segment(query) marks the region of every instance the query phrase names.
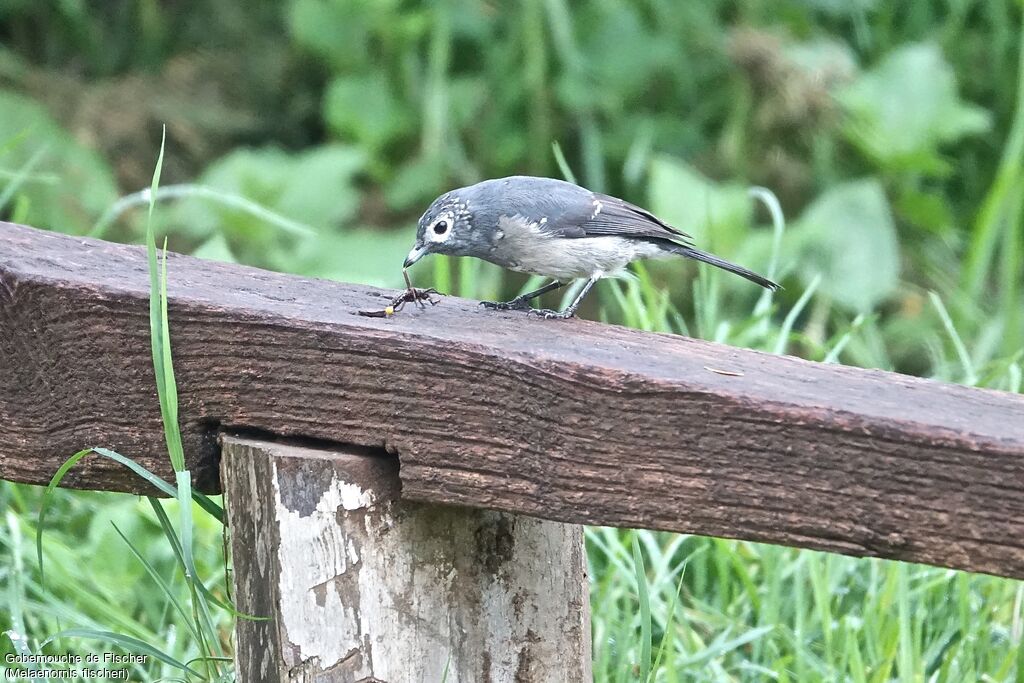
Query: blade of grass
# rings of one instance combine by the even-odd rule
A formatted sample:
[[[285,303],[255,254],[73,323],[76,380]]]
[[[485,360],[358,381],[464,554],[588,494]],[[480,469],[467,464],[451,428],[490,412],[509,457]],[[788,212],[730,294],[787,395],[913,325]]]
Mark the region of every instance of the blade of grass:
[[[163,164],[166,138],[166,128],[164,126],[159,154],[151,183],[146,231],[146,245],[149,264],[150,284],[150,319],[151,347],[157,390],[168,451],[175,471],[181,471],[185,467],[183,459],[177,457],[180,452],[180,435],[176,439],[177,424],[169,413],[169,409],[166,383],[168,374],[165,364],[163,333],[165,326],[164,304],[161,297],[162,287],[152,218]],[[179,448],[175,448],[175,443],[179,443]]]
[[[552,150],[557,164],[564,179],[570,183],[577,184],[576,177],[566,159],[560,145],[556,140],[552,144]]]
[[[652,636],[652,624],[650,600],[646,571],[638,537],[635,532],[632,536],[632,548],[633,566],[635,574],[640,615],[641,640],[640,645],[640,680],[645,681],[649,680],[651,668]]]
[[[900,681],[904,683],[914,683],[916,679],[915,672],[915,661],[911,627],[910,589],[907,574],[907,566],[903,563],[897,563],[895,570],[897,579],[896,594],[899,629],[898,664]]]
[[[823,637],[824,650],[823,655],[827,664],[831,667],[835,666],[833,619],[831,611],[831,592],[828,587],[827,558],[817,553],[812,553],[807,556],[806,564],[808,577],[810,581],[814,606],[817,612]]]
[[[192,610],[191,620],[198,637],[198,646],[201,652],[208,652],[210,648],[207,643],[208,639],[205,630],[206,625],[200,618],[200,612],[198,607],[199,599],[196,586],[197,582],[192,581],[181,540],[175,531],[162,505],[156,499],[149,497],[149,501],[159,521],[161,528],[171,547],[178,561],[178,565],[185,574],[186,584],[190,594]],[[208,675],[212,673],[210,663],[204,661]]]
[[[42,547],[42,539],[45,517],[48,506],[49,499],[53,491],[71,468],[91,451],[91,449],[83,449],[73,455],[61,465],[51,479],[45,491],[41,502],[37,526],[36,542],[37,558],[40,574],[40,584],[44,585],[44,573]]]
[[[11,136],[1,144],[0,142],[0,158],[12,150],[17,148],[20,145],[28,138],[32,131],[32,127],[25,127],[17,133]]]
[[[39,173],[37,174],[30,174],[24,178],[24,183],[35,183],[49,185],[56,185],[60,183],[61,179],[56,174],[48,173]],[[17,171],[9,171],[4,169],[0,169],[0,178],[10,180],[18,178],[21,174]]]
[[[15,173],[13,178],[0,194],[0,210],[2,210],[7,203],[27,180],[30,178],[32,171],[39,163],[47,151],[45,147],[36,151]]]
[[[791,333],[796,321],[800,314],[807,305],[820,284],[822,276],[819,272],[813,279],[802,294],[796,303],[786,316],[778,334],[773,353],[777,354],[781,354],[785,353]]]
[[[13,560],[13,569],[7,581],[8,597],[5,605],[8,615],[7,620],[11,628],[4,632],[11,641],[14,648],[19,654],[27,654],[29,650],[27,639],[28,630],[25,623],[25,611],[22,597],[25,593],[24,586],[25,575],[22,549],[22,536],[18,518],[13,510],[7,510],[6,520],[10,533],[10,549]],[[35,663],[31,663],[30,669],[37,670]]]
[[[769,633],[774,629],[775,625],[768,625],[761,627],[753,628],[739,636],[727,639],[728,631],[724,632],[718,639],[696,654],[678,661],[676,665],[680,668],[695,668],[704,663],[717,658],[730,651],[741,647],[756,640]]]
[[[20,655],[31,655],[32,653],[28,646],[27,641],[20,634],[13,630],[7,630],[2,633],[7,636],[10,641],[15,652]],[[28,662],[29,664],[33,664],[33,668],[35,668],[33,662]]]
[[[205,200],[244,212],[255,218],[289,233],[304,237],[319,234],[314,228],[276,213],[251,200],[241,196],[228,193],[213,188],[195,184],[176,184],[161,187],[159,198],[155,197],[152,188],[139,191],[122,197],[109,208],[94,225],[89,233],[91,237],[101,238],[115,221],[130,209],[141,206],[151,205],[157,201],[163,201],[192,198]]]
[[[683,565],[680,571],[676,590],[670,603],[668,609],[662,637],[655,660],[651,668],[651,674],[647,681],[654,681],[660,669],[664,657],[667,651],[671,649],[674,638],[674,633],[673,624],[679,599],[684,585],[685,572],[685,568],[689,558],[682,562]]]
[[[176,597],[168,584],[152,565],[112,520],[111,525],[128,547],[131,552],[136,558],[167,597],[169,602],[179,614],[188,626],[193,636],[198,639],[199,635],[194,629],[187,612]]]
[[[785,218],[779,201],[775,194],[767,188],[754,186],[748,189],[748,194],[767,208],[771,217],[773,230],[772,237],[772,245],[766,273],[767,278],[774,281],[777,279],[778,263],[785,230]],[[762,323],[763,334],[767,334],[768,319],[766,315],[770,309],[774,291],[765,289],[761,294],[754,308],[754,314],[765,316]]]
[[[45,519],[52,494],[71,468],[87,455],[94,453],[115,461],[127,467],[156,488],[172,497],[178,497],[178,490],[164,480],[130,459],[111,450],[100,447],[80,450],[66,460],[52,477],[43,494],[36,529],[36,551],[40,574],[40,586],[45,586],[42,546]],[[202,508],[223,523],[224,516],[223,509],[202,493],[192,492],[193,497]]]
[[[930,291],[929,297],[939,316],[941,321],[949,336],[959,359],[964,376],[963,380],[965,384],[973,386],[977,383],[978,378],[974,364],[945,306],[937,293]]]
[[[51,642],[60,638],[71,637],[89,638],[112,642],[139,653],[151,656],[158,660],[193,676],[201,676],[201,674],[180,661],[145,642],[139,639],[114,632],[91,629],[84,629],[80,628],[66,630],[49,637],[41,644],[40,649]]]
[[[152,497],[147,497],[165,536],[168,540],[183,572],[188,572],[181,542],[159,500]],[[253,621],[265,621],[269,617],[261,617],[240,612],[229,602],[221,599],[211,593],[201,581],[196,581],[197,591],[202,593],[207,600],[222,609],[229,612],[232,616]]]
[[[1004,320],[1003,348],[1005,352],[1012,352],[1020,348],[1022,332],[1021,317],[1021,284],[1022,264],[1021,243],[1024,236],[1024,206],[1019,199],[1024,189],[1024,183],[1019,180],[1015,185],[1013,195],[1017,200],[1010,203],[1005,220],[1001,250],[1001,260],[999,266],[999,281],[1002,316]]]
[[[90,451],[119,463],[127,467],[147,482],[171,497],[178,498],[178,489],[166,481],[129,458],[112,450],[102,447],[94,447],[85,451]],[[223,508],[203,493],[193,490],[191,495],[197,504],[223,524],[224,520],[224,513]]]
[[[1006,143],[1002,145],[1003,153],[994,183],[985,198],[971,233],[973,237],[967,253],[967,263],[964,273],[964,285],[973,300],[982,300],[982,292],[1000,236],[1000,229],[1005,227],[1005,212],[1012,203],[1019,204],[1019,197],[1013,191],[1018,186],[1021,174],[1020,160],[1024,154],[1024,31],[1020,31],[1017,94],[1011,129]]]
[[[178,419],[178,400],[171,352],[168,313],[167,280],[167,251],[165,239],[161,264],[159,300],[160,298],[160,333],[163,376],[164,395],[160,397],[161,403],[166,403],[165,411],[166,421],[164,427],[167,438],[170,458],[175,471],[184,471],[185,463]]]
[[[853,335],[863,324],[866,316],[862,313],[857,315],[848,328],[839,338],[828,352],[822,361],[823,363],[830,364],[837,363],[840,355],[850,341]]]

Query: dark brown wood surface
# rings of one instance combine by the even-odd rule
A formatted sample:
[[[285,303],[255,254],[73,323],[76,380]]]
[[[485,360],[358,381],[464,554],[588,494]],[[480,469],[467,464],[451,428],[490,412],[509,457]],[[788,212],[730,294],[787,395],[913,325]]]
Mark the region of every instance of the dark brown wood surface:
[[[382,448],[400,456],[404,497],[493,508],[567,521],[673,530],[916,561],[1024,578],[1024,396],[961,387],[876,371],[826,365],[579,320],[542,320],[517,312],[493,312],[452,296],[422,312],[411,306],[390,319],[359,317],[356,310],[381,307],[395,292],[296,277],[172,255],[168,263],[172,340],[180,394],[182,431],[191,467],[205,488],[217,488],[217,430],[233,428]],[[147,266],[144,250],[0,224],[0,477],[43,484],[66,456],[86,445],[107,445],[164,473],[168,471],[149,355]],[[119,467],[93,457],[66,480],[72,486],[136,490],[139,482]]]

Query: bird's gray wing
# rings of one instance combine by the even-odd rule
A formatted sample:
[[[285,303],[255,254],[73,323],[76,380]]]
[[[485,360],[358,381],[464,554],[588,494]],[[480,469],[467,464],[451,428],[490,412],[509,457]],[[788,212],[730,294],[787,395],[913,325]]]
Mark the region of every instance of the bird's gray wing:
[[[664,222],[645,209],[615,197],[598,193],[589,193],[591,201],[577,204],[570,210],[562,212],[557,219],[542,226],[546,232],[567,238],[606,236],[632,237],[642,239],[664,240],[680,244],[693,245],[691,236]]]

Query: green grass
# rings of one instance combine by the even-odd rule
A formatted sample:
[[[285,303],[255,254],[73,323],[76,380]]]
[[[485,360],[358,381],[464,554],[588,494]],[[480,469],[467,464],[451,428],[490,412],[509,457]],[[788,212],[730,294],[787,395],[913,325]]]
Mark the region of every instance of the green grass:
[[[0,483],[0,509],[6,510],[0,529],[0,546],[4,560],[0,574],[0,613],[3,617],[3,629],[18,634],[31,652],[97,654],[138,650],[122,647],[120,637],[143,641],[180,664],[201,655],[193,632],[194,622],[184,593],[180,562],[154,509],[146,499],[122,494],[56,490],[45,505],[47,525],[42,546],[45,580],[40,577],[34,545],[38,529],[37,516],[43,505],[44,488]],[[209,581],[210,589],[223,597],[223,557],[219,538],[222,527],[212,515],[193,515],[197,571]],[[153,680],[181,675],[180,667],[153,659],[148,665],[129,665],[132,680]],[[228,612],[214,612],[215,630],[225,646],[233,623]],[[83,629],[93,634],[114,633],[117,637],[63,637],[40,650],[41,643],[54,634]],[[179,516],[177,501],[163,502],[168,517]],[[12,652],[14,646],[9,638],[0,636],[0,653]]]
[[[898,562],[855,558],[751,543],[653,532],[593,528],[586,531],[592,587],[595,677],[597,681],[910,681],[1012,681],[1015,676],[1023,619],[1024,583]],[[648,679],[643,673],[650,665],[651,648],[666,648]],[[629,549],[631,544],[643,548],[642,559]]]
[[[37,582],[26,583],[22,533],[16,515],[8,513],[9,543],[15,555],[13,577],[9,586],[11,628],[6,630],[6,646],[19,652],[99,654],[124,650],[149,657],[145,664],[132,664],[136,674],[147,679],[165,678],[212,681],[233,680],[229,643],[231,622],[218,616],[225,614],[240,618],[254,618],[235,611],[228,599],[206,585],[193,546],[199,520],[211,519],[223,527],[224,511],[217,502],[191,489],[191,475],[186,466],[177,417],[177,393],[172,361],[168,313],[166,252],[159,258],[152,221],[163,161],[162,145],[150,188],[146,236],[150,276],[150,327],[154,373],[169,457],[176,476],[176,485],[171,485],[123,455],[98,446],[81,450],[61,465],[42,494],[35,531]],[[178,524],[176,529],[162,501],[151,496],[146,499],[163,538],[158,539],[171,549],[174,560],[170,568],[148,558],[154,542],[144,543],[122,529],[128,526],[110,520],[111,527],[129,552],[120,555],[139,564],[156,587],[159,600],[153,601],[154,592],[145,594],[146,602],[161,602],[160,619],[153,624],[153,632],[139,628],[137,615],[121,612],[125,601],[109,590],[104,599],[84,601],[98,614],[71,611],[69,615],[54,613],[49,621],[46,609],[30,629],[29,616],[33,600],[46,599],[54,591],[48,580],[55,582],[58,592],[75,586],[83,577],[72,571],[46,572],[53,546],[44,542],[46,513],[51,513],[61,479],[84,458],[92,456],[107,457],[125,466],[173,500]],[[74,561],[62,565],[62,570],[79,568]],[[184,588],[172,585],[177,577],[183,578]],[[7,485],[17,499],[18,487]],[[116,555],[111,549],[102,549],[106,556]],[[88,668],[99,668],[100,664],[89,663]],[[226,570],[214,575],[226,578]],[[223,566],[223,557],[215,564]]]

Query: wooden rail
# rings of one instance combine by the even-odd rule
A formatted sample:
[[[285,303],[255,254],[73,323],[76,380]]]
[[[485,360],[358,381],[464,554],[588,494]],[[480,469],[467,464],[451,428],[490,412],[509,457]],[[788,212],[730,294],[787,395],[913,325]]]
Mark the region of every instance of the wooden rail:
[[[186,454],[201,487],[218,490],[219,434],[232,430],[367,447],[399,456],[403,499],[501,510],[568,522],[650,528],[747,539],[868,556],[879,556],[1024,578],[1024,396],[956,386],[884,372],[827,365],[579,320],[563,321],[482,310],[474,302],[451,297],[422,312],[409,307],[390,320],[359,317],[358,309],[379,308],[394,293],[172,255],[168,262],[171,330]],[[150,362],[147,263],[142,249],[0,223],[0,478],[44,484],[67,455],[89,444],[113,448],[166,475],[166,457]],[[114,464],[92,458],[64,481],[78,487],[137,491],[138,481]]]

